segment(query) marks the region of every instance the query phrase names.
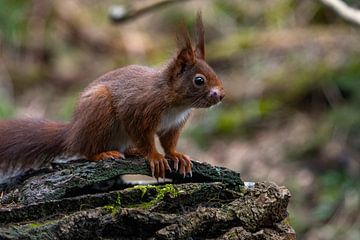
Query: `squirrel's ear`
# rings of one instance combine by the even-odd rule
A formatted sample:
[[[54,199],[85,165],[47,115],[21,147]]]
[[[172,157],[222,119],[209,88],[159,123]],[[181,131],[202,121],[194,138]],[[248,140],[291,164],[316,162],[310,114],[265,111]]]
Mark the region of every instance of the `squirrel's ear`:
[[[196,24],[196,38],[197,42],[196,44],[196,48],[195,52],[197,57],[201,59],[205,59],[205,55],[204,38],[204,29],[202,20],[202,16],[201,11],[198,11],[197,15]]]
[[[176,61],[181,64],[190,65],[194,64],[195,62],[195,55],[194,51],[192,47],[191,40],[188,32],[184,26],[181,28],[181,32],[177,35],[177,39],[179,51],[177,56]]]

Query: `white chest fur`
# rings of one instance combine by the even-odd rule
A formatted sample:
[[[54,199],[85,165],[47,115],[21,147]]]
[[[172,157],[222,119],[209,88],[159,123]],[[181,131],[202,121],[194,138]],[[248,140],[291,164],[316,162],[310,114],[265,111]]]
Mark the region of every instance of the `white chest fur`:
[[[191,108],[187,108],[181,107],[183,108],[174,108],[167,111],[162,114],[160,125],[159,123],[158,131],[165,131],[170,129],[179,125],[185,121],[191,112],[192,110]]]

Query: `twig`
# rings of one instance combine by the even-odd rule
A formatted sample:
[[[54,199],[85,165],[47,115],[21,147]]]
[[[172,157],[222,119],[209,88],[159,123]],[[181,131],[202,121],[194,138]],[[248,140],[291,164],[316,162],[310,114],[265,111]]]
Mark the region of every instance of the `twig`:
[[[173,3],[179,2],[183,2],[186,0],[164,0],[155,3],[149,6],[134,10],[135,9],[130,9],[126,11],[125,9],[120,9],[122,10],[118,11],[115,5],[111,10],[110,8],[110,18],[112,22],[116,24],[123,23],[131,19],[140,17],[141,16],[154,10],[156,10],[166,6]]]
[[[360,26],[360,10],[353,8],[347,5],[347,4],[340,0],[320,0],[321,2],[331,8],[338,14],[343,18],[348,21],[352,23]]]

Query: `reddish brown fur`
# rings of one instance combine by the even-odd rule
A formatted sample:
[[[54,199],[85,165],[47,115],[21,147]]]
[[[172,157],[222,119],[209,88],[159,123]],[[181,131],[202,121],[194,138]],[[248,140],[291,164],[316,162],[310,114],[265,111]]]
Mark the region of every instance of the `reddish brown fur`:
[[[65,151],[64,141],[67,124],[53,122],[42,120],[26,119],[28,120],[9,120],[0,122],[0,182],[3,180],[1,174],[5,174],[7,172],[14,172],[23,169],[25,170],[39,167],[44,163],[48,162],[56,156]]]
[[[100,85],[92,88],[88,88],[81,94],[80,99],[76,107],[74,116],[68,131],[65,142],[67,151],[73,153],[80,153],[90,159],[93,159],[94,156],[102,152],[117,150],[115,146],[111,146],[111,139],[116,132],[117,128],[116,113],[112,103],[112,95],[106,86]]]
[[[124,158],[124,155],[121,153],[117,151],[106,151],[108,152],[103,152],[99,154],[92,156],[93,157],[89,159],[91,160],[96,161],[98,161],[106,159],[117,159]]]
[[[142,155],[150,161],[151,168],[155,177],[165,177],[165,169],[170,169],[166,159],[155,147],[155,136],[158,135],[167,157],[174,160],[176,169],[179,161],[181,174],[191,173],[191,163],[189,157],[176,151],[176,146],[182,129],[190,114],[192,108],[208,107],[217,103],[222,99],[224,93],[221,82],[212,69],[204,60],[204,34],[201,16],[197,17],[197,48],[193,49],[188,32],[182,34],[178,41],[179,51],[175,58],[171,59],[165,67],[158,70],[142,66],[133,65],[117,69],[102,76],[90,84],[81,94],[72,120],[69,124],[32,120],[17,120],[0,122],[0,170],[6,171],[10,169],[21,168],[29,168],[48,162],[57,155],[62,153],[81,154],[92,160],[100,160],[112,157],[122,157],[124,152],[128,149]],[[204,77],[205,81],[203,85],[199,86],[194,83],[194,78],[200,74]],[[210,92],[216,88],[221,95],[219,99],[210,96]]]

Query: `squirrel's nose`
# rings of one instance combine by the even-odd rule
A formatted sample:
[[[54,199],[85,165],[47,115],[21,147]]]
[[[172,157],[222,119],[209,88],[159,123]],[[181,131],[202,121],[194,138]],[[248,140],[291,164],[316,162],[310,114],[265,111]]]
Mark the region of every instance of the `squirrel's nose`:
[[[215,101],[219,102],[223,99],[225,95],[223,90],[218,88],[214,88],[210,90],[210,94],[209,94],[211,98],[217,100]]]

